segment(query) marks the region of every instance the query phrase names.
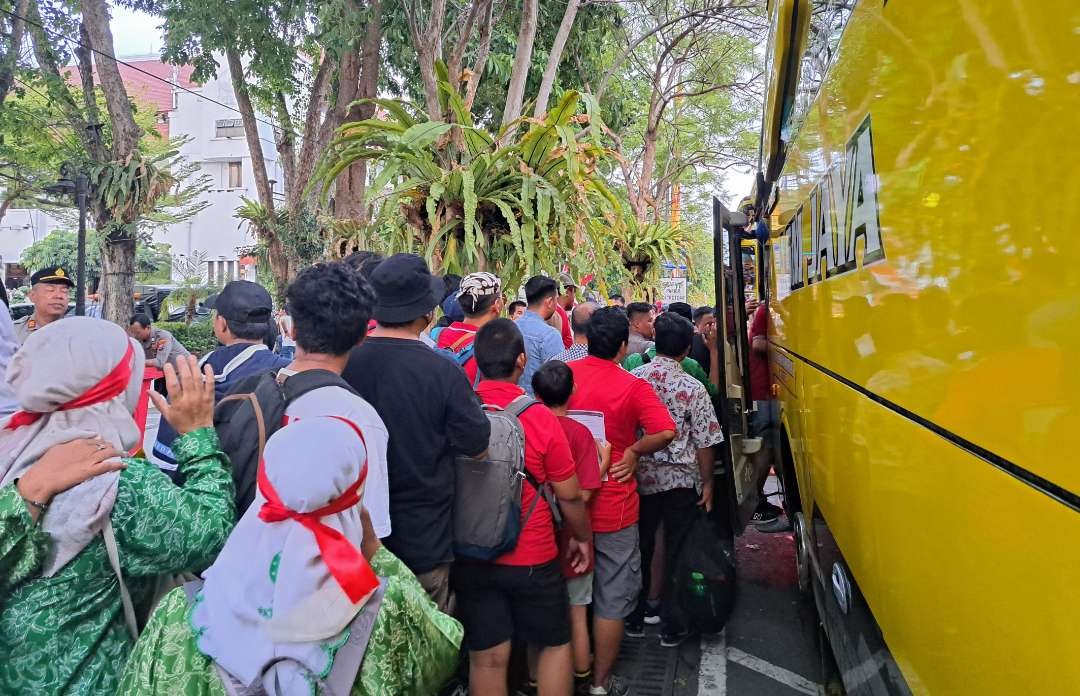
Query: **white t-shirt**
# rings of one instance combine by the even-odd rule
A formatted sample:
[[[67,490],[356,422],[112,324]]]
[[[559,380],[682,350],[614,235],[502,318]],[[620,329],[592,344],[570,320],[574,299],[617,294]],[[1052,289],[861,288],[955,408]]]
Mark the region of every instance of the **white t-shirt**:
[[[290,403],[286,411],[286,419],[290,422],[306,418],[336,416],[348,420],[357,426],[363,434],[367,455],[367,474],[362,501],[369,514],[375,531],[379,538],[388,537],[391,533],[387,463],[388,431],[375,409],[364,399],[340,387],[329,386],[310,391]]]
[[[291,336],[293,321],[290,315],[285,314],[279,317],[277,321],[283,347],[295,347],[295,341]]]

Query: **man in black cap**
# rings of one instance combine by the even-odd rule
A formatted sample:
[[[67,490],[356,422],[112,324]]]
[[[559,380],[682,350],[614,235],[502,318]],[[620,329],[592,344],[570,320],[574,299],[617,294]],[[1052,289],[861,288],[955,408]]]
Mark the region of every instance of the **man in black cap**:
[[[252,281],[239,280],[230,282],[219,293],[208,298],[203,305],[216,311],[213,317],[213,331],[221,346],[206,355],[199,361],[199,365],[211,364],[215,375],[215,400],[220,399],[238,382],[248,376],[285,366],[290,361],[274,354],[263,342],[272,321],[272,300],[267,290]],[[178,435],[163,419],[153,449],[153,454],[160,468],[176,480],[177,474],[177,461],[170,447]]]
[[[69,305],[69,291],[74,285],[70,275],[62,266],[50,266],[34,273],[30,278],[31,288],[27,296],[34,305],[34,313],[14,323],[15,333],[20,345],[36,330],[65,316]]]
[[[378,333],[353,349],[342,376],[380,415],[390,435],[387,461],[392,534],[381,541],[414,572],[433,600],[445,611],[449,605],[449,568],[452,561],[452,504],[454,496],[454,456],[480,457],[486,452],[491,427],[461,367],[421,342],[420,335],[428,325],[444,291],[443,280],[432,276],[422,258],[411,254],[398,254],[383,261],[369,276],[376,296],[374,314]]]

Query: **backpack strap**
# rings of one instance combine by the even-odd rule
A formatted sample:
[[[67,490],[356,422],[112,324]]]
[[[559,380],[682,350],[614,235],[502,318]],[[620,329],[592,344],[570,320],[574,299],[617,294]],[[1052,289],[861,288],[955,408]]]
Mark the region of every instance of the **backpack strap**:
[[[258,457],[261,457],[267,438],[267,432],[266,425],[261,406],[254,392],[242,393],[232,394],[224,397],[218,401],[218,406],[229,401],[245,401],[250,403],[252,407],[256,421],[258,436]]]
[[[325,387],[334,386],[344,389],[350,393],[356,395],[356,391],[338,374],[327,370],[318,369],[314,370],[307,370],[290,375],[278,380],[286,404],[290,403],[296,399],[313,390]]]
[[[523,394],[510,402],[503,410],[518,419],[524,411],[533,406],[539,403],[527,394]]]
[[[470,338],[475,339],[475,334],[466,333],[460,337],[452,344],[447,348],[451,351],[456,353]]]
[[[121,571],[118,548],[110,517],[106,519],[102,534],[110,565],[119,583],[124,620],[134,643],[138,638],[139,634],[136,616],[131,596],[123,579]]]
[[[557,526],[561,526],[561,514],[554,496],[548,486],[542,485],[525,467],[524,471],[525,479],[534,489],[538,494],[532,502],[523,521],[522,526],[527,522],[541,497],[547,502]],[[505,407],[504,411],[517,418],[529,408],[540,403],[526,394],[524,394],[516,398]]]

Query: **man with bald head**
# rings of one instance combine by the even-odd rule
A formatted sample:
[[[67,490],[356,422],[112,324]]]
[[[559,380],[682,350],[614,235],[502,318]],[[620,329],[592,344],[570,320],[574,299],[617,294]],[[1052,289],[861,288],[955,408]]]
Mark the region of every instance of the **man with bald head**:
[[[575,306],[571,312],[570,321],[573,334],[573,341],[569,348],[550,359],[568,362],[586,357],[588,353],[586,330],[589,320],[598,307],[597,303],[585,302]]]

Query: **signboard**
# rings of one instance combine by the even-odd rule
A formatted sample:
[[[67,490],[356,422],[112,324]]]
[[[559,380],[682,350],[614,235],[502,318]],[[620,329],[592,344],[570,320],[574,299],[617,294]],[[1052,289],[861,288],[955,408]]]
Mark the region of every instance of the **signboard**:
[[[679,278],[667,278],[661,279],[662,302],[665,305],[675,302],[686,302],[687,298],[688,280],[684,277]]]

